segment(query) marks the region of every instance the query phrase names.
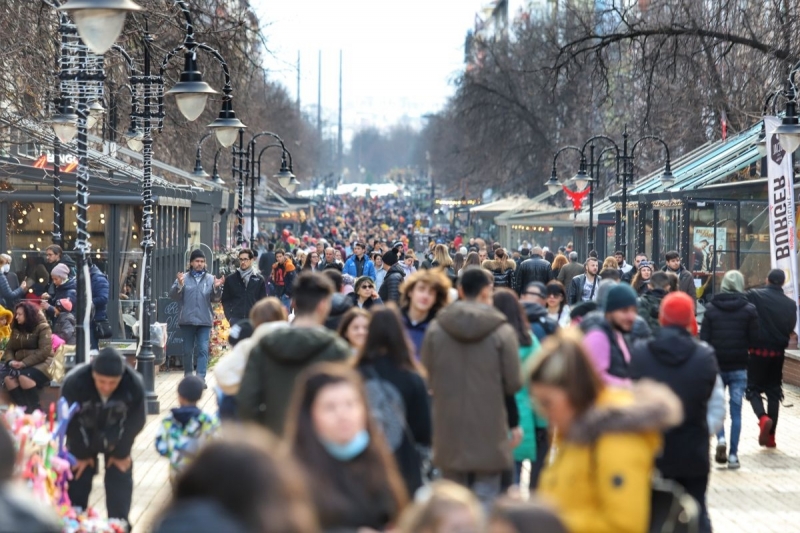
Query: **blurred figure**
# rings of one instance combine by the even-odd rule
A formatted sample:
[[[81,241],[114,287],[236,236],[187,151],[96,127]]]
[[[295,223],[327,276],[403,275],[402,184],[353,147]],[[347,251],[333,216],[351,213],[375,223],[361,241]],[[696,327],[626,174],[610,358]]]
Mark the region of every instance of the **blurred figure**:
[[[397,520],[407,501],[405,486],[381,431],[370,416],[366,394],[357,373],[341,365],[322,363],[308,369],[298,378],[285,432],[287,446],[307,472],[312,495],[322,529],[348,531],[366,528],[382,531]]]
[[[363,309],[357,308],[352,308],[345,313],[341,320],[338,331],[339,336],[349,344],[352,356],[357,356],[363,348],[366,341],[370,324],[371,316],[369,312]]]
[[[0,360],[4,364],[2,368],[3,384],[14,404],[25,408],[29,414],[40,407],[39,390],[51,381],[52,377],[49,370],[50,360],[53,356],[52,337],[51,329],[43,314],[35,304],[25,301],[17,304],[14,313],[10,337]]]
[[[405,277],[405,271],[399,263],[397,256],[391,251],[386,253],[382,256],[383,266],[386,273],[378,294],[382,302],[399,302],[400,298],[400,289]]]
[[[570,308],[566,301],[567,297],[565,287],[558,280],[552,280],[546,286],[545,292],[548,317],[557,322],[559,326],[566,327],[570,325]]]
[[[522,430],[522,442],[513,450],[514,460],[514,484],[519,485],[523,462],[527,459],[531,463],[530,486],[531,490],[537,486],[539,474],[544,463],[548,448],[547,422],[533,410],[528,390],[524,386],[516,393],[515,398],[516,405],[519,416],[519,425]],[[525,313],[514,292],[510,289],[497,289],[493,297],[494,307],[506,316],[508,322],[515,330],[519,346],[519,354],[521,369],[531,368],[540,348],[539,342],[533,334],[526,318]]]
[[[554,448],[550,462],[542,473],[538,492],[541,497],[555,506],[558,514],[570,533],[642,533],[647,530],[650,517],[651,479],[655,457],[661,446],[661,431],[680,422],[681,414],[680,402],[667,387],[653,383],[642,383],[630,390],[606,387],[585,352],[578,331],[563,329],[543,343],[542,353],[530,377],[532,392],[537,404],[549,422],[554,434]]]
[[[567,257],[560,253],[555,256],[552,263],[552,267],[551,276],[553,280],[557,280],[560,273],[561,269],[569,263]]]
[[[414,355],[419,361],[423,340],[428,327],[438,312],[448,304],[448,290],[450,286],[449,280],[442,272],[427,270],[420,270],[405,281],[401,288],[401,311],[403,322],[406,332],[415,347]]]
[[[407,509],[401,517],[397,529],[398,533],[484,533],[484,514],[481,504],[471,491],[460,485],[446,480],[437,480],[420,492],[414,504]]]
[[[531,250],[531,257],[522,262],[518,267],[515,273],[514,280],[514,288],[518,295],[522,293],[529,284],[535,282],[546,284],[552,279],[552,267],[550,262],[546,261],[543,257],[543,252],[541,248],[537,246]]]
[[[494,260],[487,260],[483,262],[481,266],[489,271],[493,274],[495,287],[503,287],[513,289],[516,264],[513,260],[509,258],[503,248],[497,248],[495,251],[495,256]]]
[[[521,438],[521,430],[512,422],[505,399],[513,396],[522,386],[516,331],[505,316],[492,307],[493,278],[485,269],[472,267],[463,270],[458,289],[460,299],[442,310],[430,325],[423,341],[422,360],[428,374],[430,387],[435,399],[433,403],[434,445],[434,462],[442,471],[443,477],[470,487],[487,506],[502,490],[503,476],[512,466],[512,451]]]
[[[333,332],[323,327],[330,310],[334,287],[329,278],[322,273],[304,272],[298,276],[294,286],[294,300],[295,318],[289,327],[276,329],[266,334],[250,352],[237,396],[238,412],[242,420],[260,423],[275,433],[281,434],[296,378],[304,369],[320,361],[345,361],[350,355],[349,347]]]
[[[222,437],[203,448],[192,464],[177,479],[171,500],[156,522],[153,533],[316,533],[320,531],[312,504],[300,470],[291,458],[275,452],[277,444],[271,434],[253,427],[243,428],[227,427]]]
[[[522,501],[509,498],[502,498],[495,503],[489,520],[488,533],[568,533],[564,525],[552,508],[539,501]]]
[[[577,252],[570,252],[568,256],[569,263],[562,267],[555,279],[563,284],[565,288],[570,288],[573,278],[584,273],[584,265],[578,261],[579,256],[578,256]]]
[[[379,305],[383,303],[382,299],[378,296],[378,292],[376,289],[374,280],[367,276],[362,276],[356,279],[353,292],[348,295],[353,305],[360,309],[369,310],[375,305]]]
[[[422,486],[423,480],[421,476],[422,461],[417,446],[429,447],[432,439],[429,397],[424,377],[424,370],[413,356],[412,346],[405,334],[398,309],[392,304],[373,313],[366,340],[356,362],[356,367],[362,375],[369,400],[371,414],[382,430],[387,443],[392,451],[405,483],[408,494],[412,495]]]

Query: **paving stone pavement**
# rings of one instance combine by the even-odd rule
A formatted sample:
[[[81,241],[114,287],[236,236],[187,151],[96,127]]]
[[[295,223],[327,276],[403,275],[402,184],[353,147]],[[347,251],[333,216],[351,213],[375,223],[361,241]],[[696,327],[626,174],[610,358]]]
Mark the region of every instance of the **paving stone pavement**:
[[[745,401],[742,411],[742,430],[739,448],[740,470],[729,470],[713,462],[708,493],[708,504],[714,533],[781,533],[800,530],[800,389],[784,386],[785,404],[794,404],[794,407],[781,407],[776,435],[777,449],[760,448],[757,441],[758,428],[757,421],[750,405]],[[729,438],[729,419],[726,419],[726,434]],[[712,439],[712,452],[717,440]]]

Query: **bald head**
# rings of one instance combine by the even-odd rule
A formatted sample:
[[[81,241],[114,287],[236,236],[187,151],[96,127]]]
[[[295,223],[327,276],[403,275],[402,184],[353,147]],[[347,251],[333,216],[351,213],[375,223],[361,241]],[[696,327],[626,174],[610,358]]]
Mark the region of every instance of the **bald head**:
[[[541,256],[543,255],[543,251],[541,247],[537,246],[531,250],[531,255],[537,255]]]

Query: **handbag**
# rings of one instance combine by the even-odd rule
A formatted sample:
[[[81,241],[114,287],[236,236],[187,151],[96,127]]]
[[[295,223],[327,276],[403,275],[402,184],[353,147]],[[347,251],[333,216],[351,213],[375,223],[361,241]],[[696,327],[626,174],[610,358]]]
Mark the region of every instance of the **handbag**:
[[[94,328],[95,334],[98,339],[110,339],[113,335],[113,330],[110,323],[106,318],[102,320],[98,320],[94,322]]]

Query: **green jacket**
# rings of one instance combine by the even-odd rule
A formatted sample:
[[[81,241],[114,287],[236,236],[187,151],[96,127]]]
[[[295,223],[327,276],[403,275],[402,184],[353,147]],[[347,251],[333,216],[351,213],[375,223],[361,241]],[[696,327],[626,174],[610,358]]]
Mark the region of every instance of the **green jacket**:
[[[659,316],[660,304],[667,293],[661,289],[653,289],[639,297],[639,307],[638,312],[641,318],[645,320],[650,328],[652,335],[655,336],[660,329]]]
[[[279,328],[269,333],[251,350],[237,397],[238,410],[241,420],[259,423],[278,435],[283,434],[286,412],[290,403],[296,378],[303,370],[316,363],[326,361],[344,361],[351,355],[348,345],[333,332],[320,326],[315,328],[301,327]]]
[[[538,428],[547,428],[547,421],[533,408],[526,380],[522,380],[525,384],[521,390],[516,393],[515,397],[519,413],[520,425],[523,431],[523,438],[520,444],[515,448],[513,453],[515,461],[522,461],[526,459],[535,460],[537,456],[537,447],[535,431]],[[523,374],[527,375],[536,360],[541,345],[535,336],[531,335],[533,342],[532,346],[520,346],[519,353]]]

